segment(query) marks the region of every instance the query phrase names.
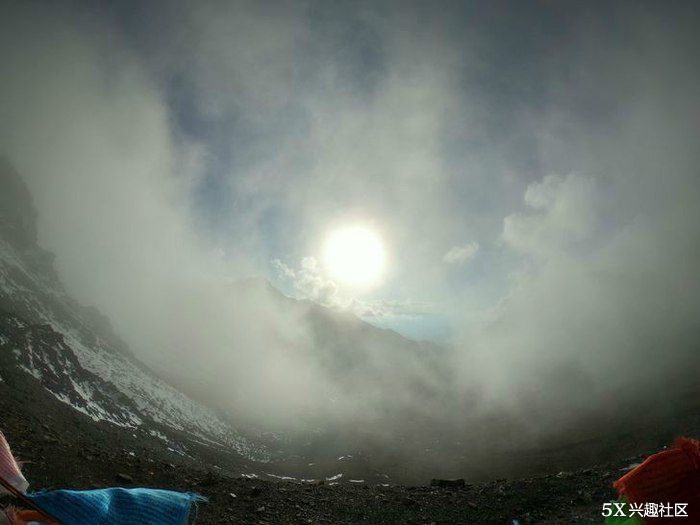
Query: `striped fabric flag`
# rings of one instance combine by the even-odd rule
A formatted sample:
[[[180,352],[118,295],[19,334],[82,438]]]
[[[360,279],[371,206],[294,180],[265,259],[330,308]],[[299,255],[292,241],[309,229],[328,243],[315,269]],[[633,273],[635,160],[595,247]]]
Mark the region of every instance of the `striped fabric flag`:
[[[12,454],[8,443],[3,433],[0,431],[0,476],[8,482],[20,492],[25,493],[29,485],[27,481],[22,474],[18,464]],[[0,494],[7,494],[8,492],[5,488],[0,485]]]
[[[136,488],[131,489],[119,488],[82,491],[64,490],[44,491],[28,494],[29,498],[42,509],[54,516],[64,525],[187,525],[189,521],[192,505],[205,500],[202,496],[192,493],[185,493],[158,489]]]

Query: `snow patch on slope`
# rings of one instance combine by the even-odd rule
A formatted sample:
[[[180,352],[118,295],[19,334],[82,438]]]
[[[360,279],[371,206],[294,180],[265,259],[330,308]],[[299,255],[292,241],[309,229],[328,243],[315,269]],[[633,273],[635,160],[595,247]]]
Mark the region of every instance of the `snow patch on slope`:
[[[22,316],[40,324],[48,325],[56,332],[62,335],[65,343],[61,348],[61,352],[72,352],[81,367],[113,386],[128,398],[142,415],[174,431],[185,432],[211,445],[234,450],[243,456],[260,461],[269,459],[267,453],[262,447],[254,445],[238,433],[214,411],[188,397],[146,370],[145,366],[111,346],[91,330],[89,324],[65,293],[59,284],[36,274],[12,245],[0,237],[0,297]],[[56,362],[37,352],[30,344],[23,350],[28,353],[20,362],[21,350],[15,349],[19,367],[38,381],[43,381],[46,372],[56,375],[67,374],[70,379],[70,392],[47,388],[56,398],[97,421],[105,421],[119,426],[138,427],[145,424],[143,418],[124,407],[117,415],[98,402],[94,385],[78,379],[74,364],[68,359],[60,359]],[[26,328],[18,318],[10,318],[7,322],[16,324],[16,328]],[[7,338],[3,335],[0,344],[7,344]]]

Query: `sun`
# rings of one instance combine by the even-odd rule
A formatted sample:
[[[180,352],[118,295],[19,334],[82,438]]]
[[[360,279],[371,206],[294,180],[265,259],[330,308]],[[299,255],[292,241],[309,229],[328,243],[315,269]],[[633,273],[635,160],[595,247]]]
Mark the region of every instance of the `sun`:
[[[324,265],[331,277],[344,284],[367,287],[377,284],[382,276],[385,268],[386,256],[384,245],[380,236],[370,229],[360,226],[351,226],[334,230],[327,238],[324,246],[323,257]]]

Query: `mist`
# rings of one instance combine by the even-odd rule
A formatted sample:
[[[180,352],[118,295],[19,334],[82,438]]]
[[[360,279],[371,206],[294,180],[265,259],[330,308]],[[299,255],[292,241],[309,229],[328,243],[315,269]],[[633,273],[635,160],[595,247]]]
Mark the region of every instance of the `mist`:
[[[583,414],[595,414],[690,381],[697,374],[700,301],[699,73],[695,66],[699,10],[690,3],[586,4],[445,3],[435,10],[416,3],[261,3],[253,2],[100,6],[20,2],[3,7],[0,151],[26,180],[38,210],[40,245],[55,253],[58,272],[70,293],[103,311],[139,358],[193,395],[242,420],[270,429],[323,421],[362,421],[388,436],[405,410],[454,426],[472,417],[505,414],[526,432],[544,436]],[[334,227],[355,221],[369,224],[383,236],[389,256],[384,283],[372,291],[359,291],[328,278],[319,263],[322,239]],[[364,342],[349,363],[332,353],[342,347],[335,331],[320,341],[317,323],[364,331],[357,318],[429,340],[401,353],[406,341],[394,334]],[[450,328],[438,336],[435,318]],[[266,282],[297,300],[284,298]]]

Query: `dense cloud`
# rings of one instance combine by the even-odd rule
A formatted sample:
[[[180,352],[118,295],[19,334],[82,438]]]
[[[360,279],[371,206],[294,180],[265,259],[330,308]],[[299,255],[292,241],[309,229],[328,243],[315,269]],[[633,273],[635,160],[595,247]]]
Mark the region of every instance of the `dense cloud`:
[[[199,393],[223,405],[226,400],[256,399],[255,411],[276,418],[326,399],[337,384],[309,353],[288,351],[317,344],[301,315],[263,294],[247,304],[227,284],[252,275],[263,275],[296,296],[372,318],[399,318],[419,324],[436,311],[449,320],[455,336],[443,359],[455,365],[454,383],[466,396],[478,391],[485,408],[523,406],[533,400],[547,408],[565,404],[594,409],[622,392],[635,392],[654,379],[676,380],[675,369],[696,370],[700,314],[700,155],[697,148],[700,71],[694,66],[699,14],[691,4],[591,6],[539,5],[534,15],[488,2],[430,10],[423,4],[229,3],[206,2],[88,9],[80,4],[19,3],[3,8],[0,150],[26,179],[39,211],[39,242],[56,253],[59,272],[73,294],[105,311],[139,356],[183,382],[192,373]],[[327,278],[317,263],[321,241],[331,228],[356,221],[372,224],[386,240],[390,257],[385,285],[362,297]],[[210,382],[196,372],[221,371]]]

